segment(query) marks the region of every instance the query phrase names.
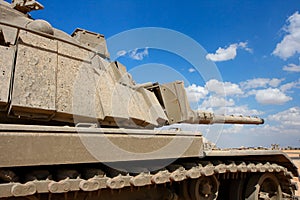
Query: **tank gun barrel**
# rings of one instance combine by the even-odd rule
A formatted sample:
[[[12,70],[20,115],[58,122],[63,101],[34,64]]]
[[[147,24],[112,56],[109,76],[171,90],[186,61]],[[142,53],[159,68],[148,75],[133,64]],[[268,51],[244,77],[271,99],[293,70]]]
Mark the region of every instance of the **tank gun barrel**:
[[[193,121],[189,122],[195,124],[253,124],[257,125],[265,123],[264,122],[264,120],[260,118],[256,117],[243,116],[225,115],[215,115],[215,114],[211,112],[197,111],[193,111],[196,112],[196,116]]]

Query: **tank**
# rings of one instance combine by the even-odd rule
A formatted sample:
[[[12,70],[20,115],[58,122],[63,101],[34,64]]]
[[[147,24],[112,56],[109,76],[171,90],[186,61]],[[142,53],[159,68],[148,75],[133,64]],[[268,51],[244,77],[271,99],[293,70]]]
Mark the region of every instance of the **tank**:
[[[206,111],[192,110],[188,102],[183,82],[177,81],[165,84],[153,83],[136,84],[131,75],[126,71],[126,67],[119,62],[111,60],[103,35],[79,28],[70,35],[52,27],[46,20],[33,20],[27,12],[44,8],[41,4],[35,1],[14,0],[11,4],[1,0],[0,5],[0,86],[0,199],[141,199],[191,200],[210,199],[248,200],[269,199],[295,199],[296,184],[292,182],[293,178],[299,176],[297,169],[287,155],[281,151],[258,148],[226,149],[218,149],[211,146],[200,132],[175,129],[164,130],[159,127],[181,123],[210,125],[215,123],[228,124],[263,124],[264,120],[257,117],[232,116],[218,115]]]

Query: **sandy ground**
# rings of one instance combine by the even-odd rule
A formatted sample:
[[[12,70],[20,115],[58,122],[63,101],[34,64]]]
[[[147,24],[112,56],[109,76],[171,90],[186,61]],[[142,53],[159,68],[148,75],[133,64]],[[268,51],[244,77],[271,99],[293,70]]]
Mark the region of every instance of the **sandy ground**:
[[[284,150],[284,152],[288,154],[288,155],[292,160],[294,163],[298,168],[299,174],[300,172],[300,150]],[[298,178],[294,178],[294,181],[298,183],[298,191],[296,193],[297,196],[300,196],[300,183]]]

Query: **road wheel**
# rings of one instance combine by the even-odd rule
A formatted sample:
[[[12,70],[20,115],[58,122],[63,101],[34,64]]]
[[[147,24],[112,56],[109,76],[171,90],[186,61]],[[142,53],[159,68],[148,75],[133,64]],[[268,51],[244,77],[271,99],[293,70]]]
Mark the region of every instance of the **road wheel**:
[[[255,175],[250,178],[247,185],[246,184],[245,195],[245,199],[248,200],[282,200],[282,192],[281,187],[278,180],[274,174],[269,173],[265,173],[262,175]]]
[[[190,181],[189,188],[189,193],[191,197],[191,200],[213,200],[217,199],[219,184],[219,183],[215,176],[201,176],[200,178],[196,179]]]

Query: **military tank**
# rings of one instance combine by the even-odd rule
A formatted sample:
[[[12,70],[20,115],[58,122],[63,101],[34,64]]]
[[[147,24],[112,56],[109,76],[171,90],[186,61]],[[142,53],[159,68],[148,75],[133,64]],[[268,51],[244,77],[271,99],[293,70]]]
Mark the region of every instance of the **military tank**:
[[[215,149],[208,145],[200,132],[175,129],[165,130],[156,128],[178,123],[201,124],[227,123],[232,124],[263,124],[264,120],[257,117],[230,116],[216,115],[210,112],[192,110],[189,105],[182,80],[164,84],[154,83],[136,84],[123,64],[110,60],[104,36],[87,30],[77,29],[70,35],[54,28],[46,20],[33,20],[27,12],[44,8],[41,4],[35,1],[14,0],[11,4],[0,0],[0,87],[0,199],[160,199],[171,200],[180,199],[184,200],[217,199],[241,200],[276,199],[296,199],[294,193],[297,188],[291,179],[299,176],[297,169],[285,153],[276,150],[260,149]]]

